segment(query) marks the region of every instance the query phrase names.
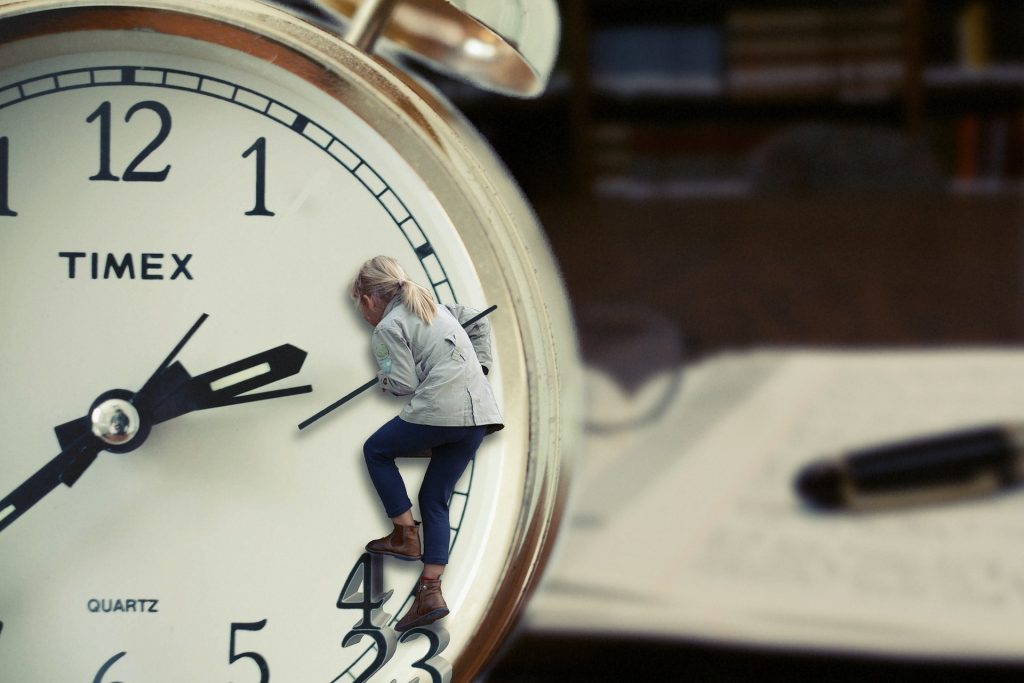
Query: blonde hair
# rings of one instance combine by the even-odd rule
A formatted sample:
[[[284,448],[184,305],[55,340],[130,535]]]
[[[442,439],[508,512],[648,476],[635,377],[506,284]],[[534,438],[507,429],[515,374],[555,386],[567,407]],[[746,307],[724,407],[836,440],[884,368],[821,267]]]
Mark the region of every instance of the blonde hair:
[[[423,287],[408,279],[405,272],[396,259],[388,256],[376,256],[363,264],[351,287],[351,297],[357,301],[364,294],[389,302],[397,296],[401,296],[400,302],[427,324],[431,324],[436,312],[436,305],[430,293]]]

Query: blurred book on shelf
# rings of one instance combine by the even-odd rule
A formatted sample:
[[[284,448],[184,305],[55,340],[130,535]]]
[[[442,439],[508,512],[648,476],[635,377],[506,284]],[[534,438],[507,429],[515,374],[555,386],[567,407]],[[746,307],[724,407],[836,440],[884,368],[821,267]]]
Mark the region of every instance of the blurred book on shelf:
[[[961,9],[956,26],[959,63],[963,66],[973,69],[981,69],[987,67],[991,62],[991,39],[990,32],[991,20],[988,2],[981,0],[968,0]]]
[[[904,13],[900,2],[876,2],[851,5],[834,4],[787,7],[737,7],[729,11],[726,23],[728,38],[728,94],[740,98],[765,97],[788,97],[829,98],[843,100],[891,98],[904,81],[905,73]]]
[[[900,130],[884,126],[825,124],[764,125],[723,122],[673,126],[606,124],[594,128],[595,194],[637,201],[655,198],[708,199],[762,195],[818,196],[859,195],[883,196],[898,193],[937,193],[947,189],[940,166],[924,143],[913,139]]]
[[[639,200],[653,197],[704,198],[743,195],[749,190],[745,175],[749,151],[763,138],[764,132],[753,126],[732,126],[727,123],[659,124],[638,125],[604,123],[594,127],[594,189],[597,194]]]
[[[708,97],[720,95],[722,90],[722,33],[719,27],[711,25],[651,25],[640,24],[599,28],[591,36],[590,73],[591,85],[595,94],[626,99],[638,97]]]
[[[1018,191],[1024,188],[1024,109],[1016,112],[968,112],[961,114],[945,125],[937,125],[935,135],[950,138],[950,142],[936,145],[940,148],[948,148],[951,152],[945,160],[951,179],[950,189],[955,192],[989,192]]]
[[[958,6],[955,2],[931,9],[935,16],[929,25],[926,53],[927,61],[923,75],[926,86],[941,91],[984,88],[1024,90],[1024,3],[1010,2],[991,3],[986,0],[970,0]]]

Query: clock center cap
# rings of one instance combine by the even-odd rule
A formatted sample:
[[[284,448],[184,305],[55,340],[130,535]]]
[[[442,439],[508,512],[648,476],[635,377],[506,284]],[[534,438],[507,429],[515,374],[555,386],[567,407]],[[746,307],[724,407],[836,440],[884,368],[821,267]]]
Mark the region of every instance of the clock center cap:
[[[104,442],[111,445],[122,445],[132,440],[139,431],[141,422],[138,411],[130,402],[117,398],[110,398],[96,405],[91,412],[92,432]]]

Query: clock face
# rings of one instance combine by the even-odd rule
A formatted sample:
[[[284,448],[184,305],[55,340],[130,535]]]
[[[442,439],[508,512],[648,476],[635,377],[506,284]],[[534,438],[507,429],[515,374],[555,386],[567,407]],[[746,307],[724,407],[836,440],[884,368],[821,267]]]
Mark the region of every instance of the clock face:
[[[445,127],[380,66],[267,8],[250,11],[226,4],[223,18],[125,7],[0,16],[0,305],[3,316],[0,416],[6,436],[0,471],[0,496],[14,490],[62,450],[53,428],[86,415],[99,395],[114,389],[137,392],[202,313],[209,316],[176,356],[192,377],[286,343],[308,353],[299,374],[265,386],[266,391],[310,383],[313,392],[189,413],[154,426],[142,445],[126,453],[103,452],[70,488],[60,484],[0,532],[0,663],[10,680],[177,681],[187,680],[296,681],[406,680],[442,665],[416,665],[430,653],[452,662],[457,678],[474,670],[509,623],[540,566],[560,501],[554,436],[535,426],[556,417],[558,378],[549,365],[554,333],[525,310],[537,295],[531,271],[547,269],[502,252],[525,227],[505,218],[506,207],[477,199],[488,181],[467,158],[444,156]],[[369,331],[346,292],[362,261],[377,254],[392,255],[440,301],[484,308],[492,302],[496,364],[489,376],[509,428],[485,440],[451,500],[452,547],[443,585],[451,615],[424,637],[395,644],[389,627],[408,607],[420,564],[363,559],[363,545],[392,529],[365,471],[361,444],[401,409],[402,401],[369,391],[301,433],[296,424],[375,375]],[[413,501],[427,463],[403,458],[400,465]],[[529,390],[538,367],[554,394],[539,404]],[[276,38],[245,27],[288,24]],[[391,589],[395,593],[370,615],[369,600]],[[312,42],[332,56],[302,54]]]

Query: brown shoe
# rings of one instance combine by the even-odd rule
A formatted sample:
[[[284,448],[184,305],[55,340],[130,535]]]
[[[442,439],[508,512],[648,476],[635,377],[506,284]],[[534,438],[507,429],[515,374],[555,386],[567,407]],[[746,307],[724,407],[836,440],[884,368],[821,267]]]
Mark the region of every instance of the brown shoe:
[[[394,529],[390,534],[382,538],[370,541],[365,547],[370,553],[389,555],[404,560],[413,561],[422,559],[421,548],[419,536],[419,528],[420,522],[416,521],[414,526],[402,526],[394,523]]]
[[[395,630],[401,632],[417,627],[432,623],[450,614],[441,592],[441,578],[431,579],[421,577],[417,585],[413,604],[409,610],[395,626]]]

